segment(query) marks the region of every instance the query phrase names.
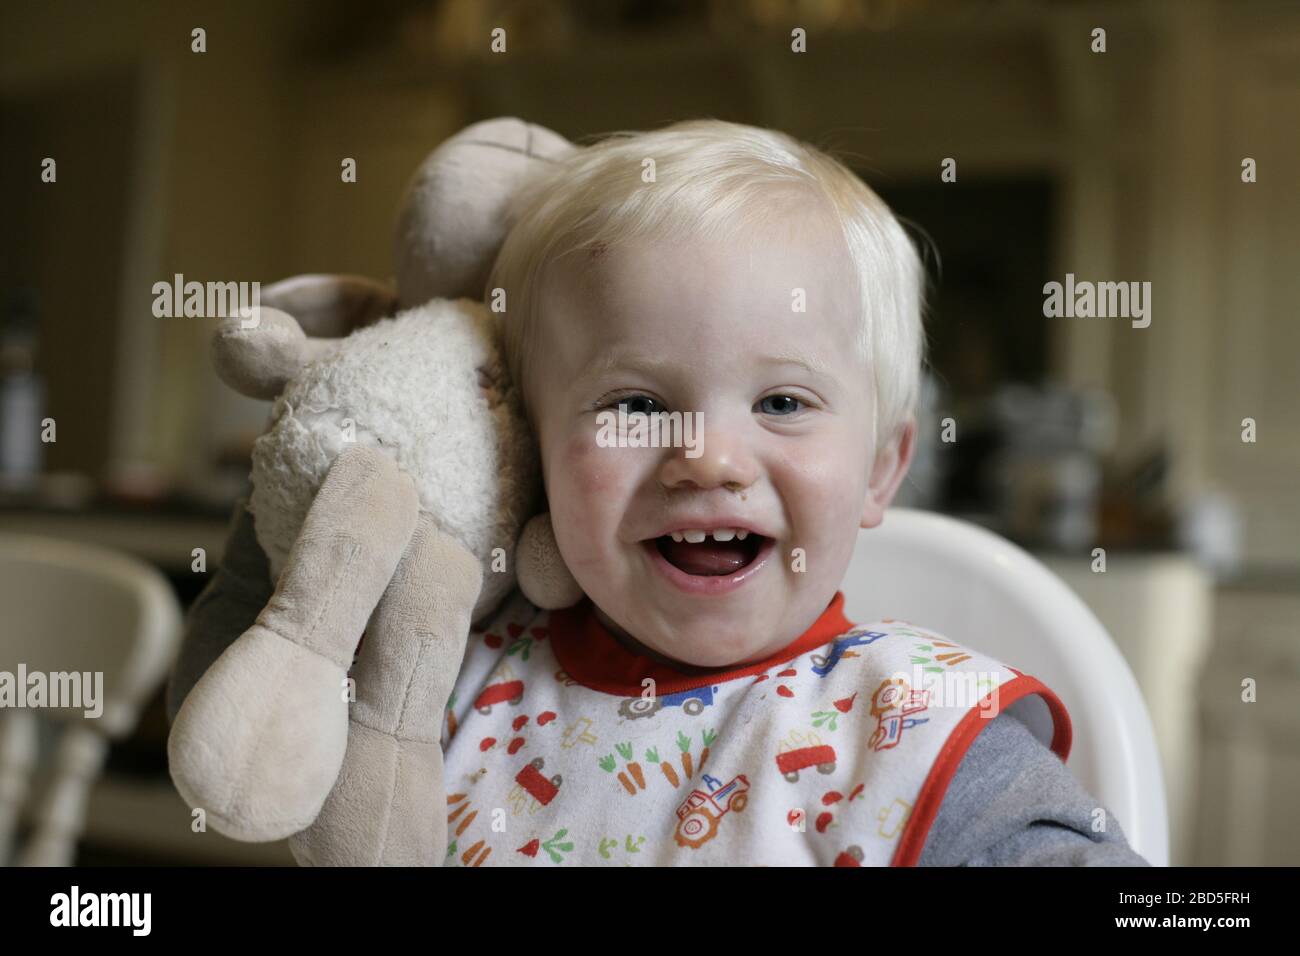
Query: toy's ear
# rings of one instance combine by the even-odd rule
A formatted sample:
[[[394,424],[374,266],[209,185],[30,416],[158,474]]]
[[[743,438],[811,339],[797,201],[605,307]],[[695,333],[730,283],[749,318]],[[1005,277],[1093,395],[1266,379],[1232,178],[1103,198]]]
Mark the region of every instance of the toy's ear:
[[[508,231],[511,202],[538,172],[579,148],[549,129],[508,116],[475,123],[449,138],[425,159],[409,184],[397,224],[394,238],[398,293],[405,308],[436,298],[484,300],[487,277]]]
[[[516,567],[518,583],[525,597],[536,606],[544,610],[553,610],[571,606],[583,597],[583,592],[564,562],[554,535],[549,513],[535,515],[525,526],[516,547]]]
[[[339,338],[308,338],[297,320],[283,311],[263,305],[244,316],[234,316],[223,319],[212,339],[213,362],[219,377],[234,390],[251,398],[274,399],[306,363],[332,353],[338,348]]]
[[[390,286],[361,276],[310,274],[288,278],[260,289],[260,303],[295,317],[305,335],[330,338],[344,337],[356,329],[392,315],[398,310],[398,296]]]

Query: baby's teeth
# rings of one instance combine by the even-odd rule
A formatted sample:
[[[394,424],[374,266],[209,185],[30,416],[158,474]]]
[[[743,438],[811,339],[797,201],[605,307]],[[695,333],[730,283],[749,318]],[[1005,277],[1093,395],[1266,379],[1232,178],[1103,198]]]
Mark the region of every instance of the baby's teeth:
[[[736,533],[734,529],[715,529],[712,533],[712,537],[719,542],[724,542],[732,540]]]
[[[702,543],[707,535],[705,531],[692,529],[683,532],[686,543]]]
[[[683,542],[683,534],[680,532],[672,532],[671,535],[672,539],[676,542]]]
[[[749,533],[747,530],[736,530],[736,537],[740,540],[745,540]]]

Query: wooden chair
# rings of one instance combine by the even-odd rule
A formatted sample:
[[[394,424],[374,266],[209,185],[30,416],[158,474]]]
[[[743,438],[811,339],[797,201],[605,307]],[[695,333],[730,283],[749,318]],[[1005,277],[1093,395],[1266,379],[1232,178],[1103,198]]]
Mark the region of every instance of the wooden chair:
[[[42,537],[0,533],[0,669],[17,681],[21,664],[28,674],[102,673],[98,716],[86,716],[86,707],[0,708],[0,861],[28,865],[71,865],[84,823],[88,793],[102,769],[110,741],[126,736],[137,723],[141,709],[167,675],[181,638],[181,611],[170,586],[159,571],[131,557],[107,549]],[[33,794],[31,785],[38,763],[38,721],[47,721],[61,729],[43,791]],[[14,856],[15,833],[27,798],[35,796],[34,829],[25,846]]]

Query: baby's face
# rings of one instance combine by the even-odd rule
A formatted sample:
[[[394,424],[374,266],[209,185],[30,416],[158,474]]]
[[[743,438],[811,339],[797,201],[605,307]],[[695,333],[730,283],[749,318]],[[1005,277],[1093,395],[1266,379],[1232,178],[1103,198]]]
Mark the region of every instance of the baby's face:
[[[713,667],[760,659],[795,640],[821,614],[841,582],[860,527],[877,524],[897,481],[872,478],[870,372],[853,344],[859,307],[849,255],[829,222],[805,216],[747,234],[736,243],[623,244],[591,260],[583,253],[567,257],[548,274],[527,395],[537,428],[551,516],[563,558],[609,628],[680,664]],[[609,431],[601,442],[599,412],[618,412],[620,403],[628,413],[695,412],[701,429],[696,447],[608,447]],[[796,289],[805,290],[807,312],[793,310]]]

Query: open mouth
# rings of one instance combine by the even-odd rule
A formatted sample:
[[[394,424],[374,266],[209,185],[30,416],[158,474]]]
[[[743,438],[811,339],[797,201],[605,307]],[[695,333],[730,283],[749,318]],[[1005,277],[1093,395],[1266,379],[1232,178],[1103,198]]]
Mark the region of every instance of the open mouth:
[[[752,564],[761,552],[769,539],[756,533],[729,529],[719,529],[706,532],[676,532],[658,537],[649,542],[669,564],[688,575],[703,577],[715,577],[735,574]]]

